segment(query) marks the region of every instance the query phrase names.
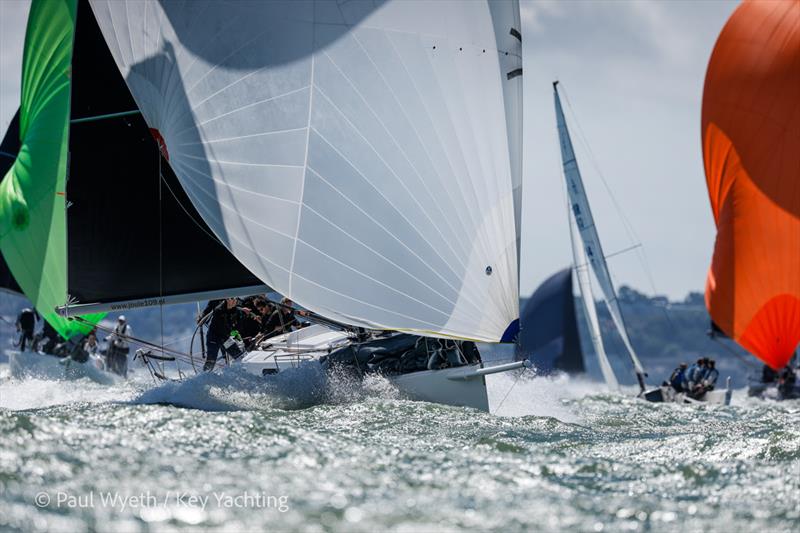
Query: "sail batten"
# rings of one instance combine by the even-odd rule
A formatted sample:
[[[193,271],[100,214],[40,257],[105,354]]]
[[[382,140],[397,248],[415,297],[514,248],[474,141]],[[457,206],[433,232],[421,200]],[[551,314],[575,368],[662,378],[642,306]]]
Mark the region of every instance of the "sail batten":
[[[521,76],[509,79],[506,74],[521,66],[518,2],[392,1],[345,10],[331,9],[327,2],[205,2],[203,7],[147,0],[125,4],[107,0],[89,0],[105,40],[149,128],[159,133],[169,163],[192,203],[218,240],[262,281],[311,310],[343,323],[497,342],[518,315],[519,188],[521,173]]]

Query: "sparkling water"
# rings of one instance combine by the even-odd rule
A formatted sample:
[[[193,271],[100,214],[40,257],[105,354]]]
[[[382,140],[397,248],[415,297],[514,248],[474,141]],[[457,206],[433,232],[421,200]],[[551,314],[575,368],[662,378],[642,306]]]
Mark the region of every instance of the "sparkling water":
[[[622,393],[604,392],[600,384],[573,380],[491,375],[488,384],[494,414],[405,400],[382,378],[362,383],[333,382],[311,369],[261,379],[230,369],[220,375],[203,375],[183,383],[153,384],[143,378],[111,389],[88,382],[17,381],[0,374],[0,530],[104,531],[251,530],[356,531],[560,530],[595,531],[735,531],[796,530],[800,521],[800,401],[776,403],[750,399],[736,390],[732,407],[651,405]]]

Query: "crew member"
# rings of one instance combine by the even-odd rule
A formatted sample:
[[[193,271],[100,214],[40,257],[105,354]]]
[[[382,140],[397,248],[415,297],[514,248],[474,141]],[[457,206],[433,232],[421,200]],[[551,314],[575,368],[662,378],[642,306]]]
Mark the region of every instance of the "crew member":
[[[688,389],[689,391],[693,391],[702,381],[704,377],[706,368],[706,358],[699,358],[696,363],[690,366],[686,373]]]
[[[678,368],[674,370],[669,379],[669,385],[677,392],[685,392],[687,383],[687,363],[681,363]]]
[[[707,359],[707,369],[704,376],[702,384],[703,393],[714,390],[717,381],[719,376],[719,372],[715,367],[715,359]]]
[[[26,347],[33,349],[33,341],[35,326],[40,317],[36,311],[30,308],[24,308],[19,314],[16,321],[17,330],[20,334],[19,343],[20,351],[25,351]]]
[[[259,295],[251,298],[244,302],[242,323],[239,325],[238,330],[244,341],[247,350],[252,349],[260,334],[264,333],[270,318],[271,314],[275,311],[276,307],[264,297]]]
[[[797,376],[791,365],[787,365],[784,369],[782,369],[778,375],[778,391],[781,398],[786,399],[796,397],[797,393],[795,390]]]
[[[278,308],[270,315],[269,319],[263,329],[266,337],[270,337],[280,335],[286,333],[291,332],[294,327],[301,327],[301,324],[296,315],[303,316],[309,316],[309,312],[302,310],[295,311],[292,307],[294,302],[287,298],[283,298]]]
[[[242,321],[243,311],[239,306],[236,298],[231,297],[223,300],[210,300],[198,321],[211,314],[206,337],[206,359],[202,370],[209,371],[213,369],[220,351],[226,354],[234,355],[233,351],[226,347],[226,343],[230,337],[233,330],[237,328]]]
[[[128,357],[129,349],[128,339],[132,336],[132,330],[124,315],[120,315],[116,325],[112,334],[106,337],[108,344],[106,355],[106,366],[110,371],[127,378]]]
[[[86,353],[90,355],[94,355],[98,354],[99,350],[99,346],[97,342],[96,335],[94,332],[88,333],[88,335],[83,344],[83,348]]]
[[[63,342],[63,340],[60,335],[47,320],[43,320],[43,327],[41,332],[40,349],[46,354],[55,355],[56,347]]]

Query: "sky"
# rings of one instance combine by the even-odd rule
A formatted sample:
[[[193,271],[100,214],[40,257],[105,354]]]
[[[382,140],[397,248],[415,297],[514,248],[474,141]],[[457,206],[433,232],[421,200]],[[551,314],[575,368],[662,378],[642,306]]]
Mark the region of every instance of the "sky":
[[[559,79],[568,124],[601,240],[616,284],[628,284],[647,294],[664,294],[680,300],[690,291],[702,291],[714,243],[715,230],[705,187],[700,140],[700,112],[705,69],[717,35],[738,2],[725,0],[603,1],[522,1],[524,92],[524,172],[521,295],[526,296],[551,274],[572,263],[564,187],[553,104],[552,81]],[[0,0],[0,129],[5,130],[19,103],[19,78],[28,0]],[[640,248],[614,255],[640,243]]]

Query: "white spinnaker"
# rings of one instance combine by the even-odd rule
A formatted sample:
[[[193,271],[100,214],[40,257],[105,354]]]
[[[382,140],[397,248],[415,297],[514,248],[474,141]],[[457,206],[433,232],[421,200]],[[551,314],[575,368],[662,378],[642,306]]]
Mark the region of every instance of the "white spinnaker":
[[[607,385],[613,390],[619,389],[618,382],[606,354],[597,315],[587,259],[579,235],[575,235],[575,225],[573,215],[568,215],[575,273],[578,279],[583,306],[593,347],[597,356],[601,372]]]
[[[572,213],[588,262],[599,283],[606,305],[634,366],[642,387],[645,372],[629,340],[616,294],[585,191],[564,116],[557,88],[554,84],[554,93],[556,114],[565,180]]]
[[[172,167],[202,217],[233,254],[267,284],[311,310],[346,323],[497,342],[509,324],[519,316],[512,159],[518,155],[509,147],[504,92],[506,50],[498,50],[491,10],[486,1],[388,1],[377,6],[370,2],[286,1],[182,2],[90,0],[102,33],[149,126],[163,137]]]

